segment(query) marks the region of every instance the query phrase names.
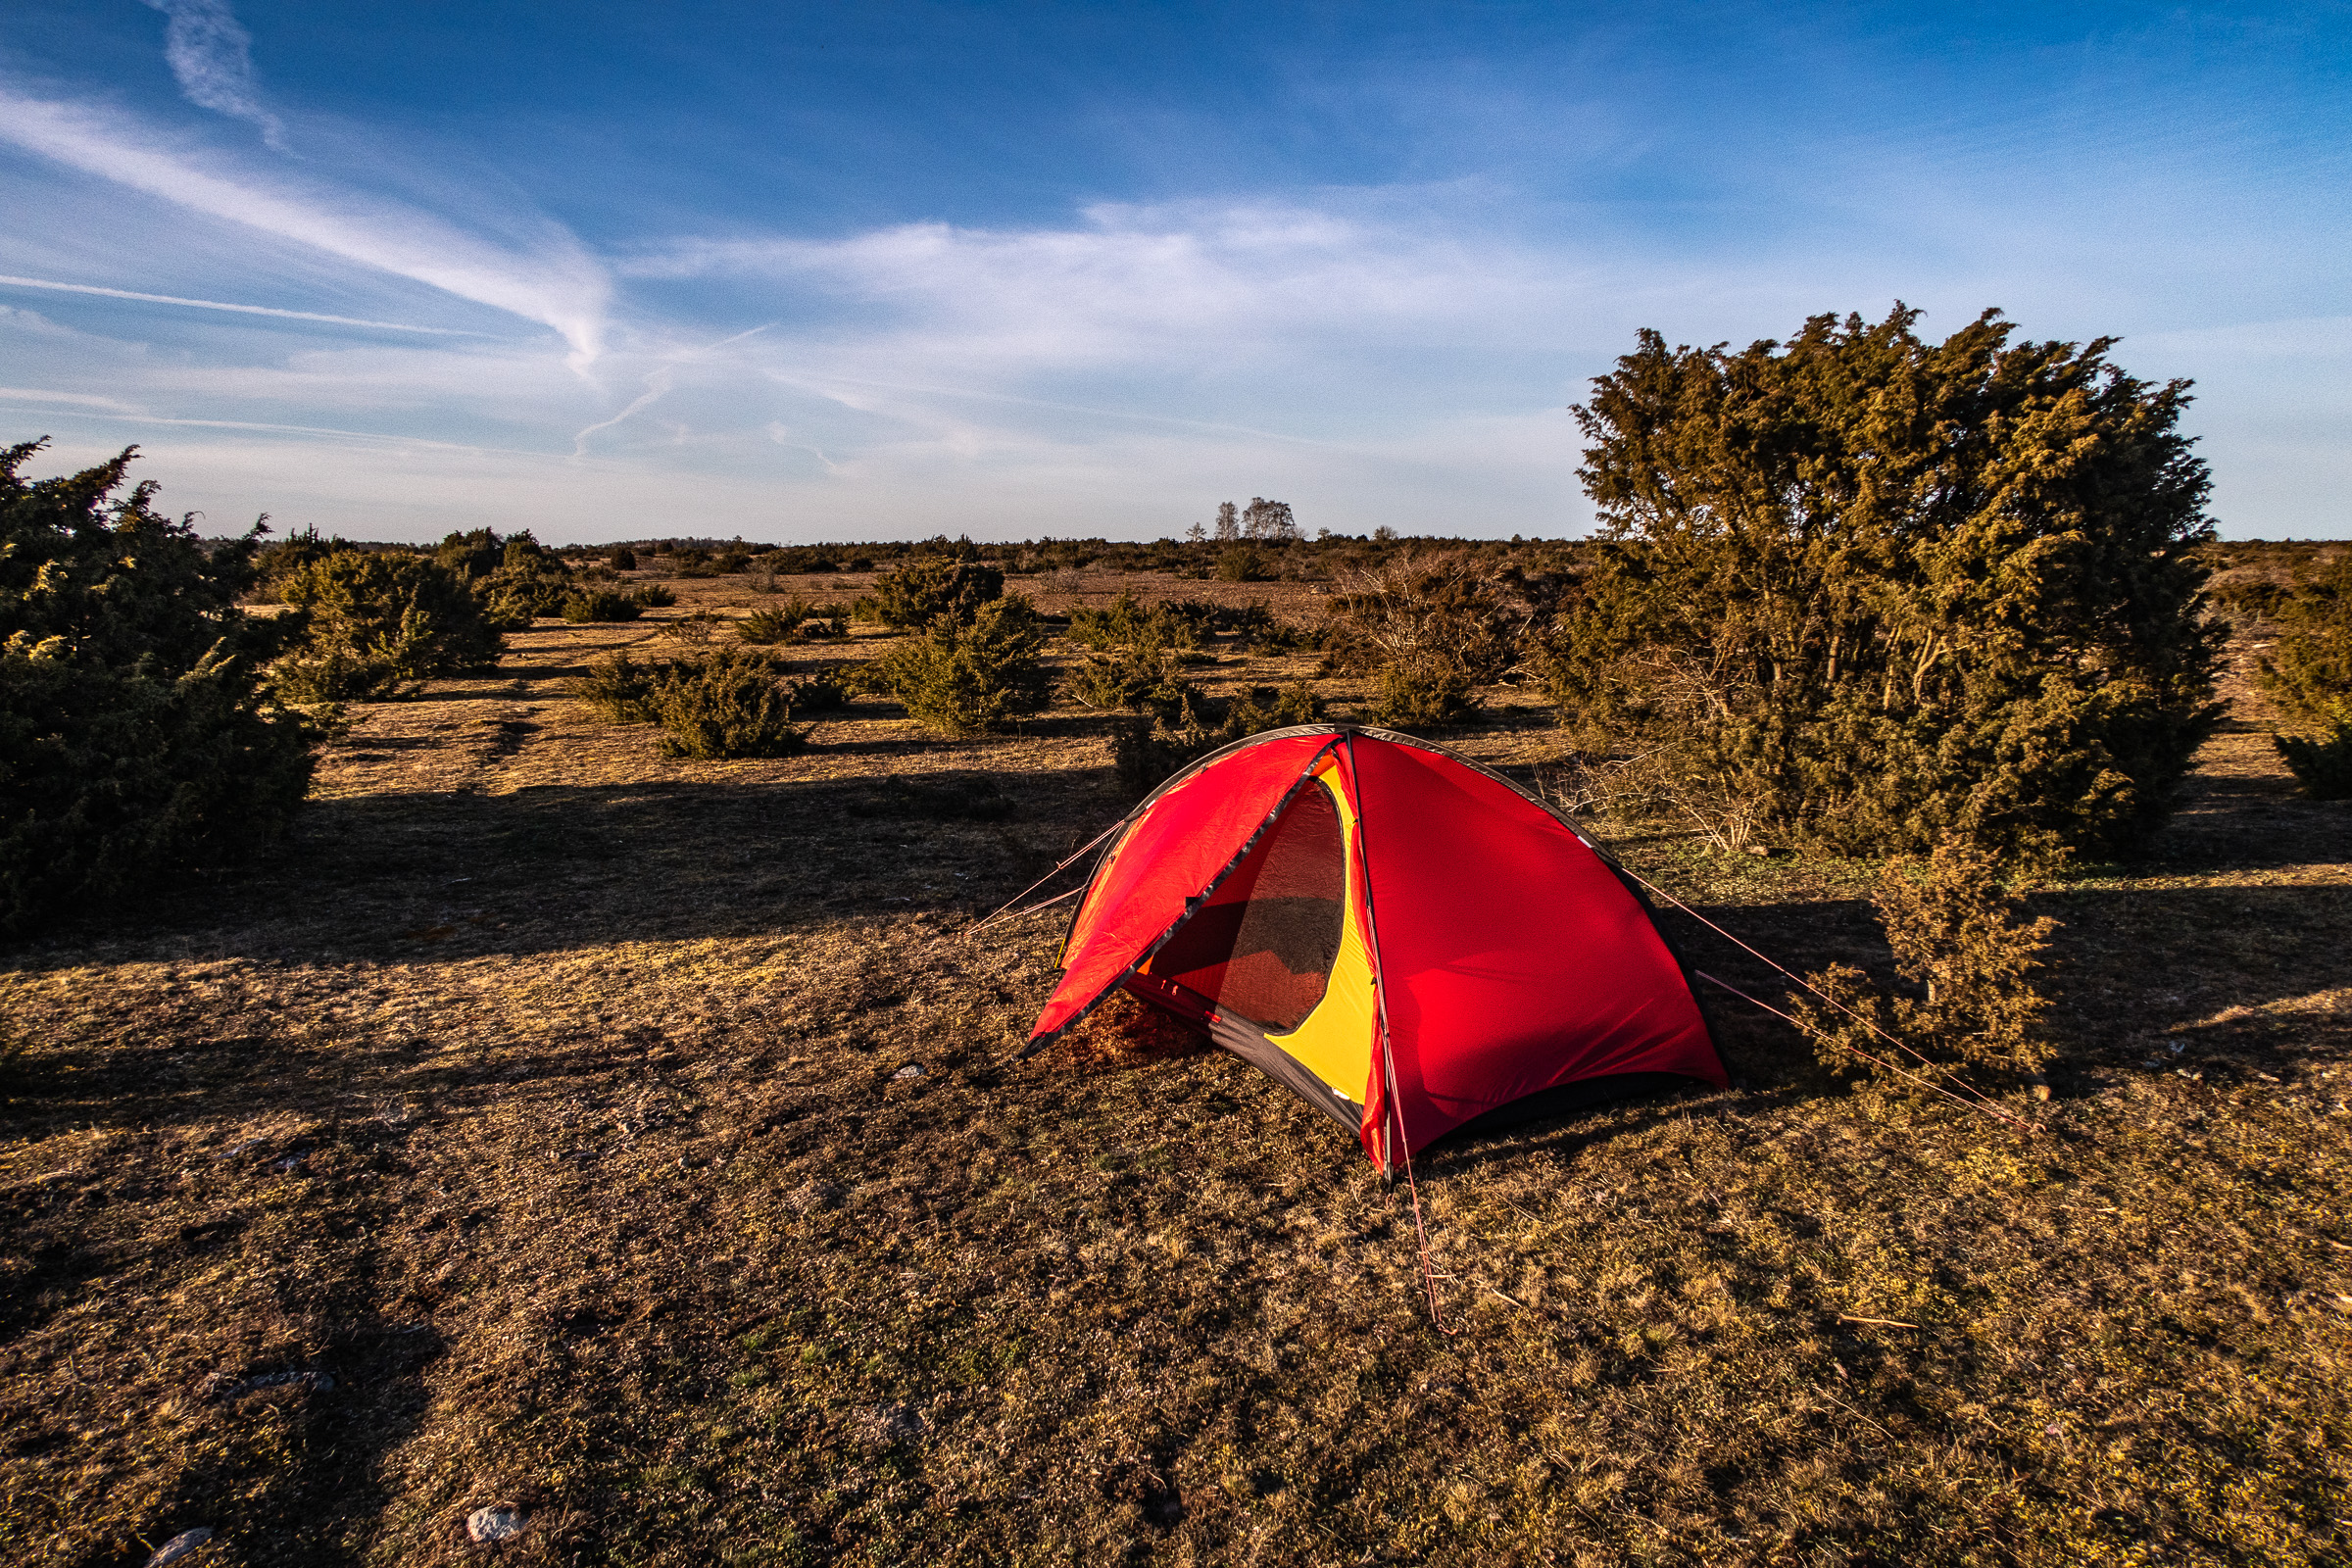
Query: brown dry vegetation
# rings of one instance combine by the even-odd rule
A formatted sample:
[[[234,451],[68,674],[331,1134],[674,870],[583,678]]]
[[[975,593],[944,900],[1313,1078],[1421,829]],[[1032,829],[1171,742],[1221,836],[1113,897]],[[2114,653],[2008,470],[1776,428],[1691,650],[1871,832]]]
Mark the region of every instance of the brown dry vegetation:
[[[680,582],[681,606],[644,622],[523,632],[497,674],[357,711],[295,842],[271,862],[14,951],[0,976],[0,1559],[129,1563],[190,1525],[219,1533],[196,1564],[462,1561],[467,1512],[503,1500],[530,1514],[514,1562],[2303,1563],[2343,1559],[2352,1454],[2352,808],[2295,800],[2245,689],[2153,858],[2074,877],[2034,900],[2058,917],[2055,1093],[2029,1143],[1984,1120],[1839,1097],[1782,1025],[1718,1012],[1733,1090],[1617,1106],[1432,1154],[1419,1169],[1448,1330],[1434,1333],[1416,1288],[1410,1210],[1327,1123],[1250,1068],[1128,1011],[1020,1066],[1008,1060],[1049,982],[1052,916],[964,940],[958,930],[1120,811],[1102,716],[1058,712],[1002,739],[934,742],[868,698],[788,760],[665,762],[651,729],[601,726],[562,692],[590,657],[701,608],[751,608],[729,581]],[[1629,862],[1803,969],[1858,955],[1885,973],[1860,863],[1713,858],[1688,838],[1624,836]],[[1510,692],[1461,747],[1522,769],[1547,755],[1546,715]],[[1698,962],[1770,996],[1771,973],[1671,915]],[[1303,616],[1314,588],[1139,581],[1149,591],[1259,598]],[[1293,679],[1314,662],[1226,656],[1205,681]],[[1050,612],[1123,585],[1027,581]],[[792,651],[801,669],[872,652],[864,638]],[[785,584],[846,599],[858,578]]]

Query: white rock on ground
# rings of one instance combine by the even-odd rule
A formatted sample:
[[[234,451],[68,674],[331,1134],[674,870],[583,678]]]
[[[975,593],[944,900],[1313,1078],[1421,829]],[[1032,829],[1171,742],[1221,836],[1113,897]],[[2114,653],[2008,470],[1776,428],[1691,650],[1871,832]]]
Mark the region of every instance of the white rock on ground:
[[[147,1559],[147,1568],[160,1568],[186,1558],[212,1540],[213,1532],[207,1527],[196,1527],[183,1532],[163,1544]]]
[[[520,1534],[525,1527],[526,1519],[520,1510],[507,1505],[492,1505],[476,1509],[466,1520],[467,1534],[474,1543],[495,1544],[507,1541]]]

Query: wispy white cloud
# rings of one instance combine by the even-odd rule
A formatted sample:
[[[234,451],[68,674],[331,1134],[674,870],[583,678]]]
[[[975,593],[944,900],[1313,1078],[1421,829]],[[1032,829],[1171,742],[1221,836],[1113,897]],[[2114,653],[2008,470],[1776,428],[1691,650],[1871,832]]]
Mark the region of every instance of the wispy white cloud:
[[[1234,361],[1334,335],[1466,344],[1506,340],[1577,282],[1558,255],[1532,254],[1490,235],[1470,239],[1439,219],[1413,216],[1410,193],[1387,193],[1325,206],[1205,203],[1152,207],[1101,205],[1071,227],[991,230],[933,223],[904,224],[833,240],[787,238],[684,242],[620,263],[622,274],[650,278],[765,279],[809,290],[919,331],[930,351],[1038,367],[1118,363],[1145,354],[1164,364]]]
[[[0,137],[44,157],[215,218],[233,221],[550,326],[564,337],[579,368],[594,362],[603,347],[612,290],[604,269],[566,233],[545,224],[545,241],[535,253],[521,253],[473,236],[430,213],[353,191],[297,183],[290,176],[210,168],[119,116],[94,108],[34,99],[0,85]]]
[[[261,103],[250,55],[251,37],[222,0],[144,0],[147,5],[167,15],[166,59],[186,97],[199,106],[255,124],[270,147],[284,148],[283,123]]]
[[[376,320],[326,314],[132,291],[101,286],[0,274],[0,285],[46,290],[314,322],[447,336],[480,336],[485,335],[462,329]]]
[[[120,399],[94,394],[39,388],[0,387],[0,400],[102,410],[127,415],[141,414],[137,406]]]

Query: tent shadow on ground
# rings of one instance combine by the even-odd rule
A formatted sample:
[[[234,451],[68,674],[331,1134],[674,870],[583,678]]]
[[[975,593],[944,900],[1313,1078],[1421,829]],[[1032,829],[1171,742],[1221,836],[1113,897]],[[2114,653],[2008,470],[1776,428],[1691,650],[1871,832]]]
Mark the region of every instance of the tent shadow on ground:
[[[1836,1093],[1827,1083],[1800,1088],[1792,1084],[1766,1090],[1721,1090],[1694,1080],[1687,1088],[1667,1089],[1532,1117],[1512,1125],[1486,1130],[1468,1130],[1447,1136],[1414,1157],[1421,1177],[1434,1181],[1493,1163],[1545,1154],[1563,1162],[1573,1159],[1581,1151],[1677,1119],[1709,1119],[1735,1112],[1751,1114],[1762,1108]]]

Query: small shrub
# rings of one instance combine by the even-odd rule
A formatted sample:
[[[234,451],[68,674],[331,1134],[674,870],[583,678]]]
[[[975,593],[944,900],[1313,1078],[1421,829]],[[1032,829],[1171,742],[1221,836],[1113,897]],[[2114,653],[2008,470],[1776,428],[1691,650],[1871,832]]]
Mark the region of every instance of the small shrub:
[[[505,543],[493,529],[480,528],[447,535],[435,551],[432,560],[445,570],[464,581],[470,582],[487,577],[504,564],[506,553]]]
[[[1218,619],[1219,627],[1232,635],[1237,646],[1264,654],[1279,654],[1316,646],[1320,638],[1276,617],[1268,602],[1260,600],[1221,612]]]
[[[1315,722],[1321,716],[1323,704],[1305,681],[1283,689],[1257,685],[1220,705],[1186,684],[1173,702],[1113,734],[1113,764],[1123,785],[1138,793],[1147,791],[1194,760],[1254,733]]]
[[[1154,646],[1126,646],[1109,653],[1088,655],[1066,677],[1063,690],[1073,700],[1095,708],[1144,710],[1164,709],[1193,688],[1178,675],[1176,656]]]
[[[759,610],[735,621],[733,627],[737,639],[745,644],[766,646],[796,640],[801,616],[784,610]]]
[[[794,678],[788,684],[794,711],[808,713],[839,711],[847,708],[853,695],[849,686],[842,681],[834,670]]]
[[[662,623],[659,635],[677,642],[693,646],[708,645],[722,617],[708,612],[697,612]]]
[[[2274,611],[2281,633],[2259,662],[2259,682],[2291,717],[2324,725],[2352,723],[2352,550],[2345,550],[2298,583]]]
[[[1408,551],[1342,579],[1327,611],[1324,640],[1327,665],[1335,672],[1364,674],[1392,665],[1440,656],[1458,665],[1477,684],[1498,679],[1516,662],[1523,619],[1507,599],[1502,581],[1481,570],[1477,562],[1465,555],[1427,556]]]
[[[2320,800],[2352,800],[2352,722],[2337,722],[2326,738],[2314,739],[2282,734],[2274,736],[2274,744],[2308,796]]]
[[[1516,661],[1522,619],[1506,599],[1500,583],[1479,571],[1467,557],[1423,558],[1407,552],[1346,581],[1328,610],[1323,645],[1327,671],[1377,674],[1377,693],[1365,716],[1393,728],[1424,728],[1463,721],[1478,710],[1477,686],[1504,676]]]
[[[1384,668],[1378,678],[1377,696],[1366,708],[1364,716],[1377,725],[1399,730],[1423,729],[1460,723],[1476,716],[1481,705],[1466,674],[1448,661],[1434,659]]]
[[[642,615],[644,607],[634,595],[609,590],[594,589],[575,593],[562,603],[561,613],[564,621],[576,623],[629,621]]]
[[[567,601],[579,591],[567,575],[533,571],[514,571],[504,567],[474,584],[474,591],[482,604],[484,621],[500,631],[526,630],[536,617],[561,615]]]
[[[1219,555],[1215,568],[1216,579],[1228,582],[1253,582],[1265,580],[1269,574],[1267,562],[1263,554],[1253,546],[1244,543],[1228,545]]]
[[[930,727],[954,735],[998,729],[1016,717],[1042,710],[1050,699],[1047,683],[1036,659],[1047,634],[1026,598],[1018,595],[984,600],[968,624],[945,611],[931,620],[919,636],[895,647],[874,663],[873,678],[905,705],[910,716]]]
[[[836,606],[816,606],[796,597],[779,608],[757,611],[735,622],[736,636],[746,644],[768,645],[799,641],[836,640],[847,635],[847,615]]]
[[[2001,885],[2002,865],[1991,854],[1962,839],[1941,843],[1928,859],[1892,859],[1883,870],[1873,901],[1893,953],[1897,971],[1918,993],[1884,997],[1858,968],[1839,964],[1807,979],[1863,1017],[1837,1011],[1815,1000],[1800,1000],[1795,1014],[1815,1039],[1824,1065],[1860,1075],[1878,1089],[1893,1091],[1910,1082],[1891,1068],[1933,1081],[1945,1069],[1958,1064],[2032,1075],[2047,1062],[2053,1051],[2036,1027],[2049,1003],[2035,983],[2053,918],[2022,919],[2020,902]],[[1874,1023],[1933,1064],[1928,1067],[1870,1029]]]
[[[637,559],[633,550],[624,547],[613,550],[609,559],[609,564],[612,570],[624,572],[637,569]]]
[[[281,541],[261,547],[251,564],[258,579],[248,593],[249,602],[265,604],[284,603],[277,589],[281,580],[317,561],[337,553],[360,548],[338,536],[321,539],[315,527],[294,532]]]
[[[1324,704],[1307,682],[1300,680],[1287,687],[1254,686],[1233,699],[1221,728],[1227,742],[1264,731],[1314,723],[1322,717]]]
[[[665,735],[661,748],[669,757],[700,760],[726,760],[780,757],[805,747],[810,728],[792,723],[794,692],[770,657],[743,649],[726,649],[698,660],[669,666],[655,678],[649,703]]]
[[[1187,649],[1199,646],[1212,627],[1218,607],[1196,601],[1170,601],[1147,606],[1131,591],[1123,591],[1110,605],[1099,610],[1082,607],[1073,610],[1067,637],[1085,646],[1102,650],[1136,647],[1158,649]]]
[[[805,746],[809,727],[792,723],[794,713],[838,709],[848,700],[846,690],[826,676],[788,681],[772,657],[744,649],[725,649],[698,659],[638,663],[623,651],[592,663],[586,676],[572,683],[570,693],[612,723],[657,723],[664,729],[663,753],[673,757],[714,760],[782,756]]]
[[[349,551],[327,556],[289,574],[279,585],[284,600],[304,612],[302,644],[271,668],[271,685],[289,702],[316,704],[412,693],[432,677],[476,671],[495,665],[503,641],[484,615],[479,599],[448,567],[419,556]]]
[[[638,664],[623,651],[591,663],[587,674],[571,684],[570,693],[610,721],[620,723],[654,722],[657,716],[653,704],[654,685],[666,665]]]
[[[2232,616],[2244,620],[2273,619],[2290,598],[2290,590],[2275,582],[2261,579],[2235,579],[2216,582],[2209,586],[2207,597],[2210,601]]]
[[[631,596],[642,608],[650,609],[674,607],[676,600],[675,592],[658,585],[648,585],[634,590]]]
[[[506,537],[501,554],[501,569],[511,572],[529,573],[551,570],[561,573],[566,569],[561,560],[538,543],[530,530]],[[498,536],[491,533],[490,537],[494,542]]]
[[[1003,593],[1003,571],[973,562],[935,557],[926,557],[907,562],[874,579],[873,613],[883,624],[900,628],[929,627],[941,614],[951,615],[958,624],[972,625],[982,606],[999,600]]]

